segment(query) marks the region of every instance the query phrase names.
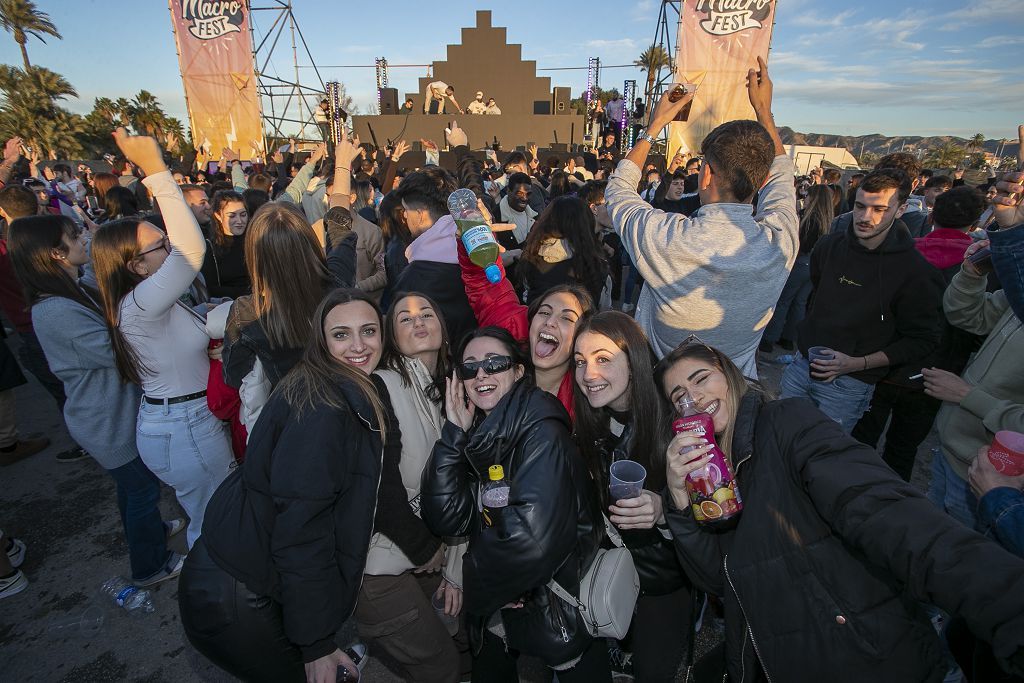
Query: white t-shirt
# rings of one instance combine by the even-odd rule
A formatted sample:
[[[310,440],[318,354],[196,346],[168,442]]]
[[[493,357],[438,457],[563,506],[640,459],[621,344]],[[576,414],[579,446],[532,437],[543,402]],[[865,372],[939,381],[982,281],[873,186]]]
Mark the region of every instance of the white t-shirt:
[[[441,100],[445,99],[448,96],[446,92],[449,86],[449,85],[442,81],[431,82],[427,87],[427,93],[432,99]]]

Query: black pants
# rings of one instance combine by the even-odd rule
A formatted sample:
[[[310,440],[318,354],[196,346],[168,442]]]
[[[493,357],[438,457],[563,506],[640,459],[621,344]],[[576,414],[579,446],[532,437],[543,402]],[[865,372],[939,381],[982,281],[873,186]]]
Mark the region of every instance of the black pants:
[[[483,636],[483,644],[480,652],[473,660],[472,683],[519,683],[519,678],[516,665],[518,651],[506,651],[503,640],[486,631]],[[594,639],[577,664],[571,669],[557,672],[558,683],[611,683],[611,674],[606,639]]]
[[[218,567],[209,556],[201,536],[191,549],[179,578],[178,596],[181,619],[186,635],[194,647],[217,666],[243,681],[275,683],[304,683],[306,678],[300,650],[284,635],[281,606],[270,598],[255,596],[242,584]]]
[[[905,481],[910,480],[918,447],[930,433],[941,402],[919,391],[898,385],[881,382],[876,385],[868,411],[862,416],[852,432],[852,437],[865,444],[875,448],[890,416],[891,421],[886,432],[883,460]]]
[[[638,683],[673,683],[692,634],[693,605],[691,592],[688,586],[666,595],[643,595],[638,600],[634,617],[625,647],[633,654],[632,660],[635,677]]]

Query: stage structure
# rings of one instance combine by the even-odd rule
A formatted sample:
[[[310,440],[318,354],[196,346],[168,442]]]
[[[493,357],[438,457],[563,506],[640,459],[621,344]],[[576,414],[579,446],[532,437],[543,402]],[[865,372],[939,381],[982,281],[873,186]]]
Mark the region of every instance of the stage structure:
[[[521,44],[507,44],[505,27],[492,27],[490,10],[477,10],[476,26],[462,28],[461,43],[447,46],[446,60],[432,62],[430,76],[420,78],[418,92],[405,94],[414,101],[412,113],[352,117],[355,131],[363,141],[375,140],[382,146],[389,140],[405,139],[417,147],[419,138],[431,140],[443,147],[445,142],[444,128],[453,120],[465,130],[472,148],[492,147],[496,142],[506,150],[533,143],[543,148],[567,149],[572,143],[581,143],[584,133],[584,117],[571,113],[566,100],[567,89],[557,88],[553,91],[550,78],[537,76],[536,61],[523,60]],[[450,101],[445,115],[423,114],[423,98],[427,85],[434,81],[442,81],[455,88],[455,98],[465,110],[478,90],[484,92],[484,101],[493,97],[501,111],[501,115],[474,115],[453,113]]]
[[[263,146],[260,106],[251,47],[249,7],[242,3],[226,3],[189,0],[169,0],[169,8],[187,106],[189,122],[193,143],[198,152],[198,163],[220,158],[223,148],[237,150],[244,156],[248,150],[255,156]]]
[[[590,57],[588,62],[587,89],[585,95],[585,111],[587,112],[585,126],[584,143],[591,148],[595,148],[595,133],[594,128],[596,117],[593,111],[596,107],[599,87],[600,75],[600,59],[597,57]]]
[[[252,20],[251,47],[259,96],[262,100],[263,129],[267,138],[285,139],[289,138],[322,140],[313,115],[327,89],[292,10],[292,0],[253,0],[249,3]],[[299,45],[312,66],[315,80],[305,84],[301,81],[298,58]],[[285,50],[290,52],[287,73],[278,72],[275,60]],[[287,30],[288,37],[285,43],[281,40]]]
[[[673,122],[669,127],[669,142],[666,156],[670,158],[677,150],[696,152],[707,134],[718,125],[731,120],[755,118],[745,87],[748,70],[756,66],[758,56],[767,60],[775,17],[776,0],[681,0],[674,71],[677,81],[695,83],[697,88],[687,122]]]
[[[625,80],[622,93],[623,102],[624,104],[622,118],[620,126],[620,151],[624,156],[634,144],[634,131],[632,125],[632,114],[637,91],[637,84],[635,80]]]

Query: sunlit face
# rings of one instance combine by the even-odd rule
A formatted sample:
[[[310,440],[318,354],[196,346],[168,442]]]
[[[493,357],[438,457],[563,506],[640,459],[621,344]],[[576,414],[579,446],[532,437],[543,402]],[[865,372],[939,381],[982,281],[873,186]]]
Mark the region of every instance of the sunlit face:
[[[602,228],[613,228],[612,223],[606,202],[602,200],[600,203],[592,205],[592,209],[597,227]]]
[[[582,309],[576,297],[568,292],[558,292],[549,295],[544,299],[530,323],[529,335],[531,359],[537,369],[544,370],[559,367],[568,368],[576,326],[582,316]]]
[[[155,226],[147,222],[141,222],[137,229],[137,236],[138,250],[137,255],[132,264],[136,273],[144,277],[148,277],[157,271],[163,264],[170,252],[170,246],[167,236]]]
[[[436,354],[441,348],[443,341],[442,327],[437,313],[425,298],[417,296],[408,296],[399,300],[393,305],[391,314],[393,318],[397,346],[402,355],[409,357],[418,357],[424,354]]]
[[[576,340],[574,358],[576,383],[592,408],[608,407],[614,411],[625,412],[629,407],[630,383],[630,369],[627,354],[612,340],[606,336],[592,331],[588,331],[581,334]]]
[[[681,198],[685,191],[685,180],[680,178],[676,178],[671,181],[666,193],[666,199],[670,201],[676,201]]]
[[[381,346],[380,321],[376,312],[369,304],[363,301],[354,301],[337,305],[325,316],[323,329],[328,349],[334,358],[359,370],[368,375],[376,369],[381,356]]]
[[[853,211],[853,224],[855,235],[860,240],[871,240],[884,234],[902,213],[903,207],[899,202],[897,189],[893,188],[883,189],[877,192],[865,192],[862,188],[858,188]]]
[[[524,375],[523,365],[511,365],[507,370],[489,375],[481,366],[472,379],[462,381],[470,402],[486,414],[490,412],[511,389],[514,384]],[[465,348],[462,359],[462,363],[479,361],[496,356],[509,356],[508,350],[502,342],[490,337],[479,337],[470,341]]]
[[[201,191],[191,191],[185,193],[185,198],[197,221],[201,225],[208,225],[212,217],[212,208],[205,192]]]
[[[75,237],[71,237],[66,234],[62,236],[62,243],[66,251],[64,260],[69,265],[77,268],[86,264],[89,260],[85,237],[84,233],[80,233]]]
[[[700,159],[692,159],[686,164],[685,171],[687,176],[691,175],[695,175],[699,172],[700,164]]]
[[[722,371],[702,360],[694,358],[685,358],[678,361],[665,372],[662,390],[672,404],[676,405],[686,393],[696,402],[697,409],[712,415],[716,435],[721,434],[729,427],[732,419],[731,399],[727,379]]]
[[[236,201],[229,201],[222,205],[220,211],[216,214],[219,224],[225,235],[240,236],[244,234],[248,223],[248,214],[246,209],[244,203]]]
[[[177,185],[181,185],[186,184],[187,180],[183,174],[179,172],[173,172],[172,176]]]
[[[428,210],[424,208],[412,208],[402,199],[403,214],[408,228],[412,236],[416,237],[432,227],[433,221]]]
[[[935,187],[927,188],[924,191],[925,204],[929,207],[933,207],[936,199],[939,195],[949,190],[950,186],[944,186],[940,185]]]

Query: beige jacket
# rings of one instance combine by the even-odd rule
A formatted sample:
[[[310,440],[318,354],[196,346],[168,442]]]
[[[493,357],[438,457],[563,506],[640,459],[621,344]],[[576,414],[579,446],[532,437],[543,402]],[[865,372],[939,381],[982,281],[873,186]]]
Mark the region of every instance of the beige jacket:
[[[414,386],[407,386],[398,372],[380,368],[374,373],[382,378],[387,388],[401,432],[402,448],[400,469],[411,507],[419,516],[421,475],[435,443],[438,439],[445,419],[440,407],[426,396],[426,388],[431,384],[431,378],[425,366],[417,359],[406,359],[405,363]],[[387,537],[377,533],[372,538],[364,573],[371,575],[397,575],[416,568],[412,561]],[[448,546],[442,574],[447,581],[462,588],[462,558],[468,545],[468,539],[445,538],[445,542]]]
[[[964,479],[981,446],[989,445],[995,432],[1002,430],[1024,432],[1024,327],[1011,308],[1003,292],[986,293],[986,278],[974,276],[962,271],[954,276],[944,295],[943,306],[950,324],[972,333],[987,336],[982,346],[972,357],[961,376],[972,388],[959,404],[943,403],[936,421],[943,453],[951,467]]]
[[[384,240],[380,227],[362,217],[357,212],[351,211],[352,229],[357,234],[356,257],[356,287],[370,295],[378,303],[388,279],[384,267]],[[325,244],[323,218],[312,225],[322,245]]]

